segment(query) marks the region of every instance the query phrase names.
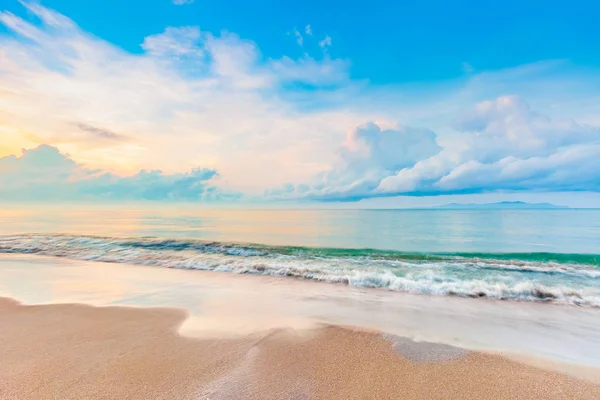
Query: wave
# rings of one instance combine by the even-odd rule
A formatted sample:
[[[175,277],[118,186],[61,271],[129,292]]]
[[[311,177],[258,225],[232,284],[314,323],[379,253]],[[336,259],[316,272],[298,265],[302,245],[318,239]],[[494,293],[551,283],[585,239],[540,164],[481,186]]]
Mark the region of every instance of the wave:
[[[26,235],[0,236],[0,253],[36,254],[82,260],[123,263],[174,268],[284,276],[369,288],[378,288],[420,294],[491,298],[495,299],[529,301],[600,307],[600,257],[596,255],[541,253],[408,253],[366,249],[332,249],[215,242],[150,238],[123,238],[87,236],[30,234]]]

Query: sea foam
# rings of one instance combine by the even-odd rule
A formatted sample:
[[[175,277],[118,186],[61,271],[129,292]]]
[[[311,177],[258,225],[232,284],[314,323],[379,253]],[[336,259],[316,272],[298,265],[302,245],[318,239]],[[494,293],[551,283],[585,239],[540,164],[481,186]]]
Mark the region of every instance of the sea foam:
[[[190,240],[171,240],[151,238],[121,238],[63,235],[15,235],[0,237],[0,253],[35,254],[73,259],[185,269],[291,277],[368,288],[377,288],[418,294],[455,296],[554,303],[596,307],[600,307],[600,269],[594,255],[534,254],[514,254],[509,258],[503,254],[430,254],[391,252],[363,249],[327,249],[250,245]]]

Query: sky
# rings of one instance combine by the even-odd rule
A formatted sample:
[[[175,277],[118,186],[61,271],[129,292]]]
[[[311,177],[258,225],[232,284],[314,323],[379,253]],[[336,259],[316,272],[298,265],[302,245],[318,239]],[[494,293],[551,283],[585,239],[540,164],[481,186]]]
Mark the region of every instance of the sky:
[[[383,1],[370,2],[306,1],[209,2],[205,0],[155,0],[122,2],[114,0],[48,0],[41,2],[3,0],[0,4],[0,201],[183,201],[213,204],[311,204],[330,207],[414,207],[455,202],[533,201],[583,207],[600,207],[600,36],[595,19],[600,6],[592,1],[551,2]]]

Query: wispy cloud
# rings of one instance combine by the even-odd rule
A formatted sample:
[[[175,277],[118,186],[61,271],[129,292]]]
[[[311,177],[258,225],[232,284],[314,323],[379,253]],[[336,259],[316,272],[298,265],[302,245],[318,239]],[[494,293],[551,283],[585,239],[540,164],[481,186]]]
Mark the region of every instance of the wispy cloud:
[[[305,43],[305,37],[302,35],[304,34],[306,35],[308,40],[313,34],[312,29],[310,24],[309,24],[304,27],[304,28],[302,32],[296,28],[295,28],[290,32],[288,32],[288,35],[292,35],[295,39],[299,46],[303,47]]]
[[[154,56],[165,57],[172,56],[178,58],[184,56],[201,56],[205,53],[199,45],[201,40],[201,30],[197,27],[189,26],[187,27],[169,27],[162,33],[146,37],[141,46],[147,53]]]
[[[1,60],[0,67],[0,129],[3,133],[3,145],[32,148],[43,143],[50,143],[71,154],[79,161],[95,167],[131,173],[143,168],[179,171],[202,165],[222,171],[222,185],[238,188],[256,188],[256,181],[246,175],[261,176],[260,185],[272,185],[290,177],[304,178],[323,168],[328,146],[316,151],[308,144],[328,142],[328,134],[343,133],[343,126],[359,122],[362,117],[334,109],[323,109],[299,114],[289,97],[311,98],[310,92],[323,87],[328,94],[353,84],[347,80],[348,64],[342,60],[329,58],[317,59],[306,56],[299,58],[264,59],[255,43],[226,32],[217,36],[193,27],[173,27],[147,37],[142,44],[145,54],[131,54],[81,30],[74,22],[42,7],[33,10],[42,22],[36,25],[8,12],[0,12],[0,20],[13,33],[0,35]],[[110,140],[84,132],[73,121],[122,135],[126,134],[128,140]],[[273,171],[272,164],[284,161],[287,170]],[[306,92],[301,85],[311,85]],[[310,101],[320,100],[320,94]]]
[[[469,63],[467,62],[463,62],[462,64],[462,68],[463,72],[467,74],[472,74],[474,71],[475,73],[475,68]]]
[[[319,42],[319,46],[325,51],[332,45],[332,40],[330,36],[325,36],[324,39]]]
[[[96,137],[109,140],[124,140],[127,138],[124,136],[116,133],[109,130],[96,127],[83,123],[76,123],[75,125],[81,130],[90,134]]]
[[[302,34],[296,29],[294,29],[293,33],[299,46],[303,46],[304,42],[304,40]]]
[[[178,5],[182,5],[191,4],[195,2],[195,0],[172,0],[173,4]]]

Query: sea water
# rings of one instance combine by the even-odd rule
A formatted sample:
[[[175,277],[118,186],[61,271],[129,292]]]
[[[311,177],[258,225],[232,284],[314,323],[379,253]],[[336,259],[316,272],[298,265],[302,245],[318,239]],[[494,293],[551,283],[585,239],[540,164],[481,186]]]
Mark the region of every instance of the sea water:
[[[320,281],[357,287],[365,287],[427,295],[484,298],[600,307],[600,210],[209,210],[176,205],[169,207],[4,207],[0,212],[0,253],[35,254],[79,260],[101,261],[193,270],[208,270],[241,274],[263,274]]]

